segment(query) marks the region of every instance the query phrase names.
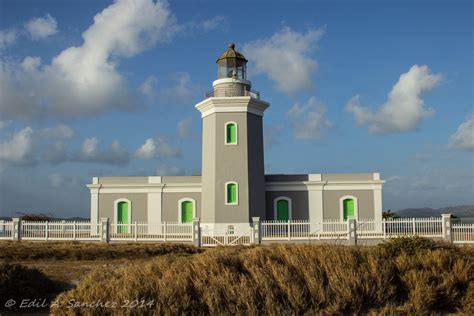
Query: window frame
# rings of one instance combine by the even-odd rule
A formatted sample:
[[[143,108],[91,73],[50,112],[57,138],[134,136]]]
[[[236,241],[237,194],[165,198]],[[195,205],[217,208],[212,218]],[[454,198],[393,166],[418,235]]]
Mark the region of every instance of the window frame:
[[[286,196],[279,196],[274,199],[274,218],[275,222],[277,220],[278,210],[278,201],[282,200],[286,200],[288,203],[288,218],[290,222],[292,219],[292,199]]]
[[[238,125],[236,122],[232,121],[229,121],[225,123],[224,130],[224,144],[227,145],[238,145]],[[228,142],[227,139],[228,134],[227,133],[227,128],[229,124],[233,124],[235,127],[235,142]]]
[[[225,205],[238,205],[239,201],[239,186],[237,182],[233,181],[229,181],[225,183]],[[231,185],[229,184],[234,184],[236,187],[236,197],[235,202],[228,202],[228,185]]]
[[[182,224],[190,224],[188,223],[183,223],[182,220],[182,203],[185,202],[190,202],[192,203],[193,211],[193,219],[196,218],[196,211],[197,213],[196,206],[196,200],[188,197],[186,197],[178,200],[178,222]]]
[[[344,218],[344,200],[348,199],[352,199],[354,202],[354,217],[357,221],[359,218],[359,208],[358,201],[357,197],[356,197],[352,195],[347,195],[343,196],[339,199],[340,203],[340,219],[341,221],[345,221]]]
[[[132,217],[132,201],[128,199],[124,198],[119,198],[114,201],[114,219],[113,223],[115,224],[114,231],[114,233],[118,233],[118,221],[117,223],[118,217],[118,207],[119,203],[124,202],[128,203],[128,222],[127,224],[129,233],[131,231]]]

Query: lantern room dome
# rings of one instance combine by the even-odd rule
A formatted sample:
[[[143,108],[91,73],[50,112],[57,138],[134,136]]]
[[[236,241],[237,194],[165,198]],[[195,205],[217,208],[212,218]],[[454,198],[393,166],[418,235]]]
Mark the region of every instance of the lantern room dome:
[[[235,50],[235,43],[230,43],[227,49],[216,61],[218,68],[218,79],[229,78],[245,80],[246,78],[246,66],[247,60],[244,55]]]
[[[244,61],[246,64],[247,60],[243,54],[235,50],[235,45],[234,43],[231,43],[228,45],[228,49],[223,53],[222,53],[216,61],[216,63],[219,63],[220,60],[232,58],[233,59],[238,59]]]

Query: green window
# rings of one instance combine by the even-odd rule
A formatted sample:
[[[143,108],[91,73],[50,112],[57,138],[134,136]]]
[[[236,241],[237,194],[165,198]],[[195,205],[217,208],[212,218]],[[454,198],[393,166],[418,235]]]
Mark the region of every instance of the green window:
[[[277,218],[275,218],[279,221],[288,221],[289,219],[289,201],[287,200],[282,199],[277,201]]]
[[[237,125],[234,123],[228,123],[226,126],[226,144],[236,144],[237,142]]]
[[[237,184],[233,183],[228,183],[227,186],[226,191],[227,189],[227,204],[236,204],[238,195]]]
[[[190,201],[185,201],[181,203],[181,219],[182,223],[188,223],[192,222],[193,218],[193,203]]]
[[[350,217],[354,217],[355,215],[355,203],[353,199],[347,199],[343,200],[343,212],[344,220],[346,220]]]
[[[120,224],[129,224],[129,207],[127,202],[118,202],[117,209],[117,223]],[[122,233],[128,233],[128,226],[118,226],[117,232]]]

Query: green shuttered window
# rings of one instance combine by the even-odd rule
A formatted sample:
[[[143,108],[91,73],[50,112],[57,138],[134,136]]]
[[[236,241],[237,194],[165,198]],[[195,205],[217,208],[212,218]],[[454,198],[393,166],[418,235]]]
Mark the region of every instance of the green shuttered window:
[[[237,125],[234,123],[227,123],[226,126],[226,144],[237,144]]]
[[[238,188],[236,183],[228,183],[226,188],[227,196],[227,204],[237,204],[238,192]]]

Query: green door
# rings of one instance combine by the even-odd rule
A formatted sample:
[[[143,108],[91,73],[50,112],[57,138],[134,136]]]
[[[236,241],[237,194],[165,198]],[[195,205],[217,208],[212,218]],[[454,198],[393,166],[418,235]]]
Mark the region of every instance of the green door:
[[[281,200],[277,201],[277,220],[280,221],[288,221],[289,219],[289,202],[286,200]]]
[[[117,223],[120,224],[129,224],[128,206],[128,202],[119,202],[118,205]],[[117,232],[122,233],[128,233],[128,226],[119,226],[117,230]]]
[[[188,223],[192,222],[193,218],[193,203],[190,201],[185,201],[181,203],[181,219],[182,223]]]
[[[355,204],[353,199],[345,199],[343,202],[343,212],[344,220],[346,220],[350,217],[354,217],[355,215]]]

